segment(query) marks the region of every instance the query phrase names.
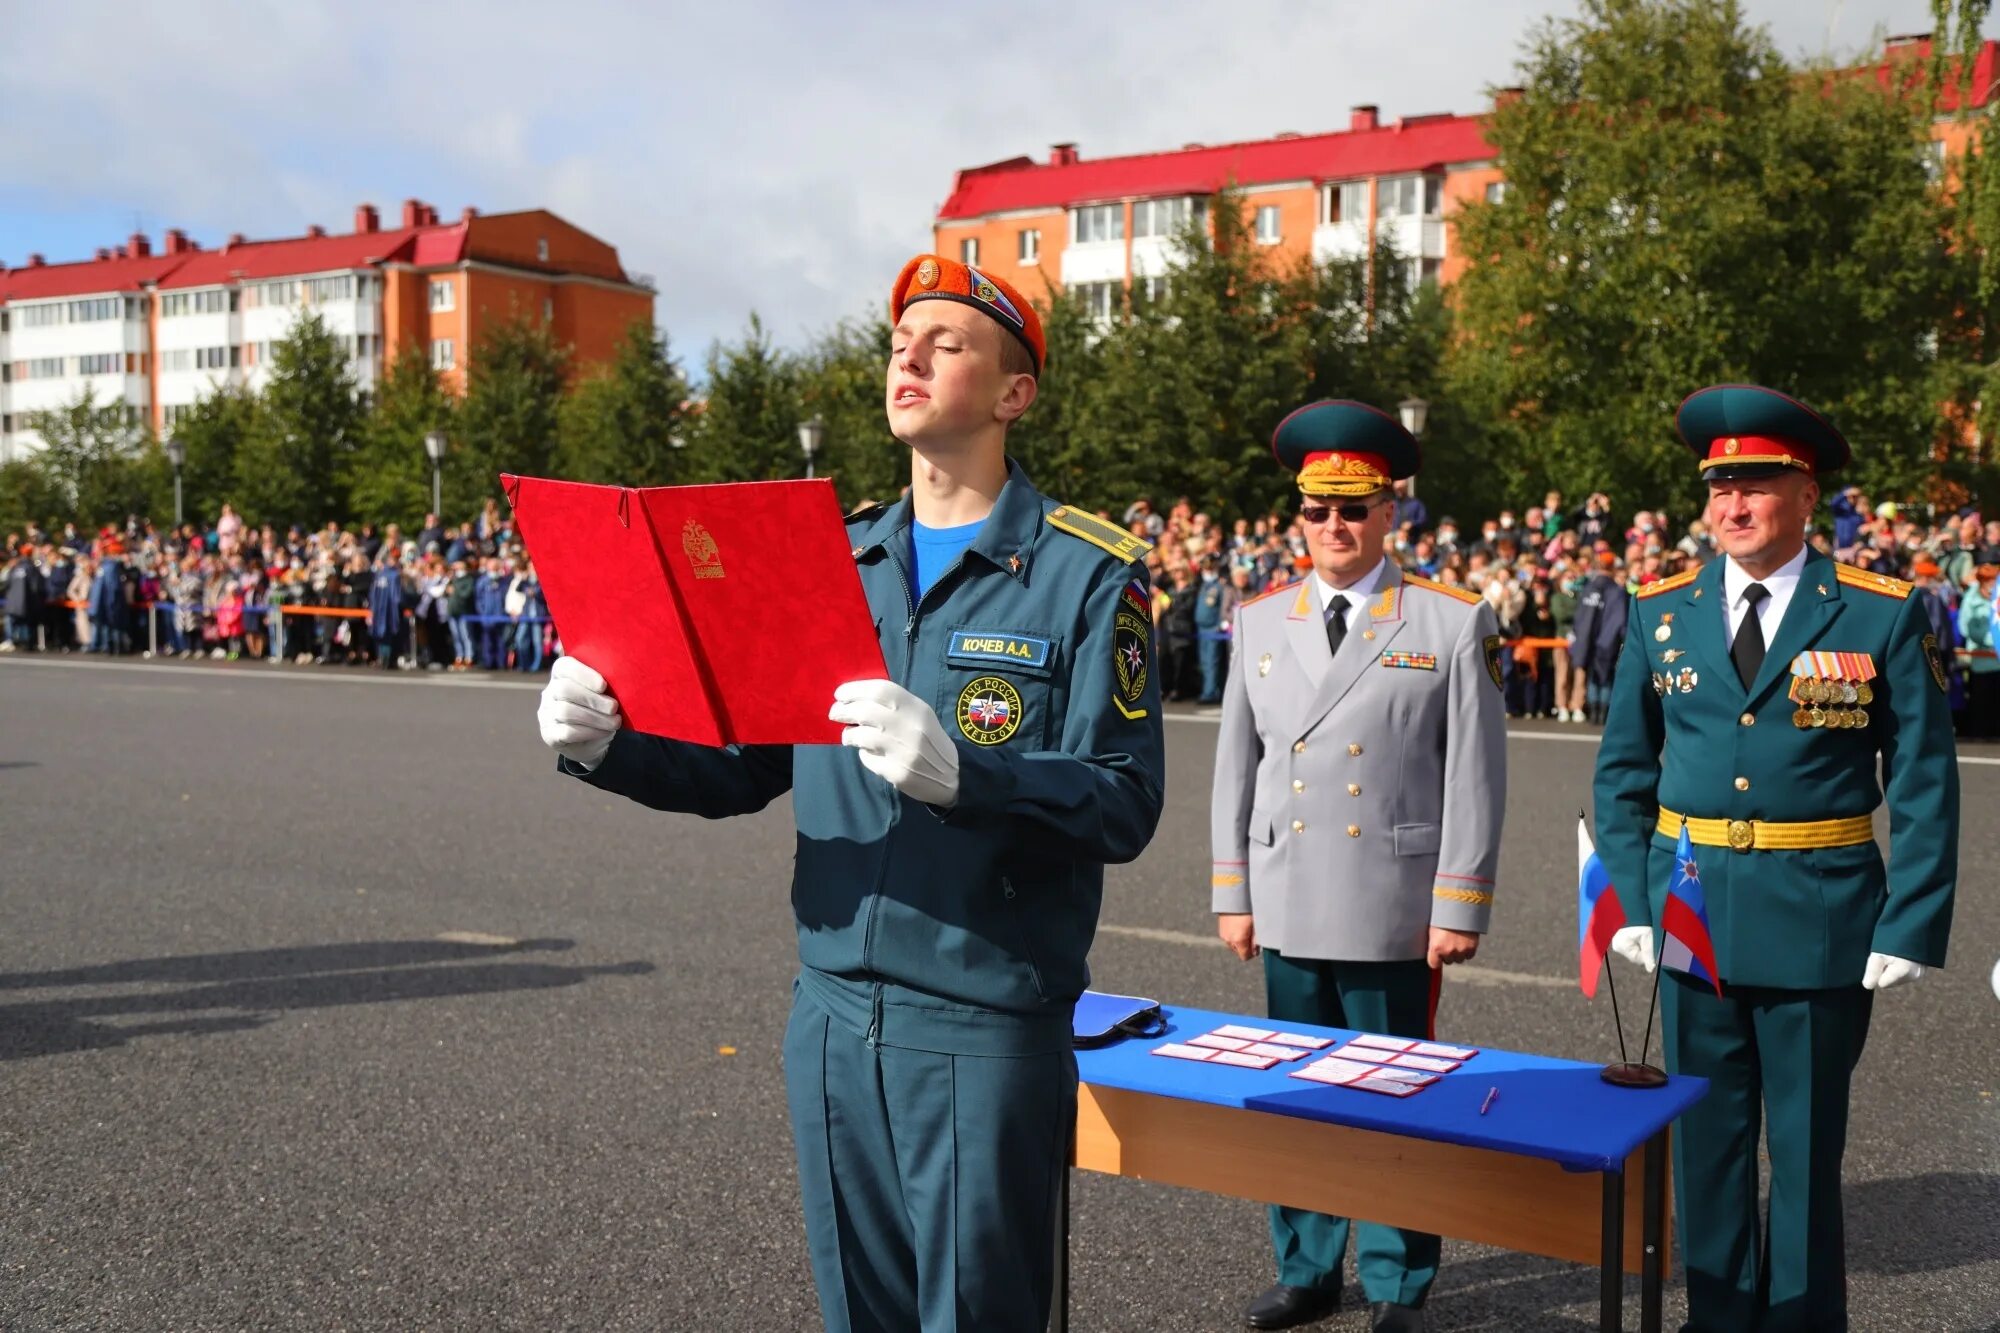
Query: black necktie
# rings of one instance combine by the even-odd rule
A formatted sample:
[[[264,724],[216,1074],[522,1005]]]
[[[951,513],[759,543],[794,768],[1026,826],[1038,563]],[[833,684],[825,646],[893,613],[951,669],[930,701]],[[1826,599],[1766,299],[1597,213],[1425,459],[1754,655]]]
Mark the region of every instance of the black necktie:
[[[1744,688],[1749,689],[1756,678],[1765,658],[1767,646],[1758,611],[1760,604],[1771,594],[1761,583],[1753,583],[1746,588],[1743,594],[1747,609],[1732,646],[1731,655]]]
[[[1326,613],[1325,627],[1331,656],[1337,657],[1347,632],[1346,611],[1349,603],[1345,597],[1336,594],[1330,597]]]

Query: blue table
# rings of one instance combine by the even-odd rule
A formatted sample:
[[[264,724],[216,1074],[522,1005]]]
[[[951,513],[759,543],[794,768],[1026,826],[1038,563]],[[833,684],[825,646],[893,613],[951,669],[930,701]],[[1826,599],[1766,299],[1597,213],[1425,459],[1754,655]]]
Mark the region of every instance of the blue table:
[[[1376,1221],[1601,1266],[1601,1329],[1622,1328],[1622,1271],[1640,1273],[1642,1330],[1657,1333],[1669,1235],[1668,1130],[1672,1121],[1707,1092],[1706,1080],[1677,1076],[1655,1090],[1626,1089],[1603,1082],[1598,1065],[1488,1049],[1413,1097],[1397,1098],[1288,1077],[1306,1061],[1286,1062],[1266,1071],[1188,1062],[1149,1054],[1161,1042],[1185,1040],[1228,1023],[1347,1040],[1354,1032],[1193,1009],[1166,1008],[1167,1032],[1077,1053],[1081,1083],[1072,1166]],[[1067,1175],[1054,1327],[1067,1329]],[[1635,1173],[1643,1183],[1636,1193],[1625,1186]]]

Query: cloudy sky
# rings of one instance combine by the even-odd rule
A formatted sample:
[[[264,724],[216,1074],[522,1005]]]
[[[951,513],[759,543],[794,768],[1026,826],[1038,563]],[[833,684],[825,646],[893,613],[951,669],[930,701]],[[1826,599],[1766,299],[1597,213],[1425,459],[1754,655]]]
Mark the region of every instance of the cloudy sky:
[[[1379,103],[1385,116],[1482,109],[1488,87],[1509,82],[1521,37],[1544,13],[1572,13],[1574,0],[1251,0],[1229,7],[1185,1],[898,6],[855,0],[740,0],[727,4],[409,0],[188,0],[170,5],[0,0],[10,52],[0,115],[0,261],[79,259],[138,230],[182,227],[201,240],[299,234],[309,222],[348,231],[356,202],[374,201],[388,219],[405,196],[426,199],[448,218],[470,203],[489,213],[543,205],[617,245],[627,268],[656,278],[659,320],[687,360],[740,329],[753,309],[788,344],[878,301],[903,258],[923,248],[955,170],[1074,140],[1088,157],[1340,127],[1352,103]],[[1927,30],[1929,0],[1746,0],[1788,54],[1853,53],[1875,34]]]

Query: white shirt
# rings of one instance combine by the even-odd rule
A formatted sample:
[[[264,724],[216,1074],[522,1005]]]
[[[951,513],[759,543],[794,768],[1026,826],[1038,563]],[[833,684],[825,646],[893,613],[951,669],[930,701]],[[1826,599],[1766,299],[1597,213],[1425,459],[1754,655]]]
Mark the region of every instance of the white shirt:
[[[1314,577],[1319,605],[1324,621],[1331,597],[1338,596],[1347,599],[1345,617],[1348,631],[1352,632],[1366,616],[1366,609],[1383,578],[1387,563],[1386,556],[1357,582],[1344,589],[1336,588],[1315,570]]]
[[[1800,579],[1806,559],[1807,550],[1803,547],[1778,570],[1761,580],[1755,580],[1732,559],[1724,557],[1723,583],[1726,601],[1726,641],[1731,648],[1748,608],[1743,592],[1752,584],[1760,582],[1770,595],[1758,607],[1759,619],[1767,648],[1772,643]]]

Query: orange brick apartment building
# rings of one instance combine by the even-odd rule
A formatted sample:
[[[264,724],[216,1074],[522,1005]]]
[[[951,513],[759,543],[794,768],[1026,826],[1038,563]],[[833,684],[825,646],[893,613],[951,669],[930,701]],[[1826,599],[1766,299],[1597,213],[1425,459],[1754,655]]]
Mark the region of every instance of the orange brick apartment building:
[[[78,263],[48,264],[37,254],[15,269],[0,263],[0,462],[41,444],[25,424],[34,411],[60,409],[90,386],[100,402],[123,403],[130,417],[163,434],[203,395],[224,384],[258,387],[267,378],[273,347],[306,309],[315,312],[346,349],[356,381],[366,390],[405,347],[421,348],[449,386],[462,392],[466,366],[486,327],[517,314],[549,324],[556,341],[572,345],[579,366],[607,360],[632,322],[653,320],[655,295],[649,280],[626,273],[614,248],[544,209],[486,216],[469,207],[448,223],[426,202],[407,200],[397,225],[385,229],[371,204],[356,208],[352,232],[335,236],[313,226],[303,236],[255,242],[234,235],[219,249],[205,249],[178,230],[168,231],[157,254],[144,234]]]
[[[1285,257],[1309,256],[1317,262],[1364,256],[1376,236],[1391,239],[1415,281],[1452,282],[1468,263],[1456,243],[1455,213],[1468,201],[1494,198],[1506,187],[1483,131],[1484,115],[1435,114],[1384,120],[1375,105],[1353,107],[1346,130],[1309,135],[1283,133],[1268,139],[1090,160],[1072,143],[1056,144],[1044,161],[1021,157],[960,171],[934,222],[934,249],[1007,279],[1037,300],[1057,286],[1082,296],[1096,315],[1107,319],[1132,288],[1158,281],[1167,266],[1173,238],[1189,215],[1203,216],[1222,190],[1235,189],[1258,243]],[[1931,53],[1925,36],[1890,39],[1878,78],[1909,77]],[[1967,128],[1953,117],[1957,98],[1948,96],[1932,132],[1937,167],[1964,150]],[[1974,107],[1989,107],[2000,66],[2000,44],[1987,42],[1976,59],[1969,91]]]

